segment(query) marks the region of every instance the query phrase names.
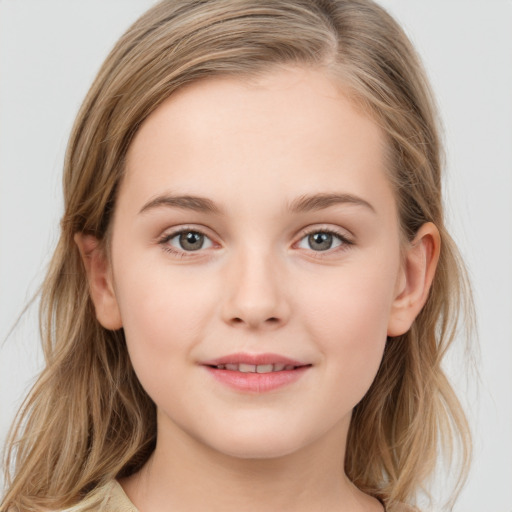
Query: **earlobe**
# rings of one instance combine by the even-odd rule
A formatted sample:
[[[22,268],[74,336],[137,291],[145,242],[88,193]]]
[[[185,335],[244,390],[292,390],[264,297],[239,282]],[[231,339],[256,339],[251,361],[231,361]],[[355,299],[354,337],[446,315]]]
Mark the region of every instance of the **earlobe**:
[[[441,241],[439,231],[433,223],[429,222],[422,225],[414,239],[406,249],[402,272],[400,277],[401,281],[394,299],[388,324],[388,336],[392,337],[401,335],[408,331],[417,316],[420,312],[427,300],[434,276],[439,258]]]
[[[92,235],[77,232],[74,236],[74,240],[80,252],[87,276],[91,298],[95,308],[96,316],[101,325],[107,329],[112,330],[116,330],[122,328],[122,321],[113,286],[111,271],[109,263],[104,251],[98,239]]]

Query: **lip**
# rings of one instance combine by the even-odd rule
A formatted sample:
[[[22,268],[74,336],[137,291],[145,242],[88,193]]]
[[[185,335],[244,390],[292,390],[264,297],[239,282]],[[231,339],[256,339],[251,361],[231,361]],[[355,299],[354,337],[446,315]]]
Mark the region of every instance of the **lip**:
[[[208,372],[211,376],[224,385],[232,389],[246,393],[259,394],[272,391],[297,382],[311,367],[312,365],[277,354],[268,353],[260,354],[235,353],[200,363]],[[246,373],[237,371],[215,368],[217,366],[227,364],[241,364],[258,365],[281,364],[288,366],[294,366],[294,370],[285,370],[266,373],[254,373],[250,372]]]
[[[307,366],[309,363],[299,361],[278,354],[270,353],[257,354],[239,353],[234,353],[200,363],[206,366],[218,366],[224,364],[244,364],[257,365],[280,364],[296,366]]]

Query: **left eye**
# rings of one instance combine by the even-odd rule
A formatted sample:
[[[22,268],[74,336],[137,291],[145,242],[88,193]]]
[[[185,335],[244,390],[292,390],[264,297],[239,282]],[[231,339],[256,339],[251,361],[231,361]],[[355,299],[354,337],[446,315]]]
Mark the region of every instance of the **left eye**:
[[[213,243],[207,236],[199,232],[190,230],[185,230],[172,235],[165,242],[174,248],[187,252],[196,251],[212,247]]]
[[[326,251],[340,246],[348,242],[343,237],[334,233],[325,231],[319,231],[308,234],[299,241],[298,247],[315,251]]]

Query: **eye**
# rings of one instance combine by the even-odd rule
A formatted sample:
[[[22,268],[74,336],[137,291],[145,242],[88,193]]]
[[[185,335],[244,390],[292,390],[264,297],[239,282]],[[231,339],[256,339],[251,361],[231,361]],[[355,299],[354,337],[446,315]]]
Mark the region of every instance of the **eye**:
[[[159,242],[166,248],[174,252],[192,252],[212,247],[213,243],[210,238],[198,231],[192,230],[182,230],[168,235],[167,235]]]
[[[323,252],[337,248],[343,245],[351,245],[350,241],[340,234],[327,230],[317,230],[319,231],[310,232],[299,241],[298,246],[299,248],[312,250],[318,252]]]

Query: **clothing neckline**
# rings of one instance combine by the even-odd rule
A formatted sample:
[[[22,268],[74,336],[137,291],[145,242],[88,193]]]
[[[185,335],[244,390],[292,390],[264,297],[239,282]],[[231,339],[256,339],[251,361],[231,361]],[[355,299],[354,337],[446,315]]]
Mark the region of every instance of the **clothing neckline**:
[[[119,504],[125,507],[129,507],[124,510],[124,512],[139,512],[138,510],[129,498],[124,489],[117,479],[113,479],[110,491],[110,497],[118,498]],[[382,499],[376,498],[383,506],[383,512],[387,512],[386,506]]]
[[[113,479],[109,494],[109,498],[116,500],[118,504],[124,507],[122,512],[140,512],[131,501],[126,493],[124,489],[117,479]]]

